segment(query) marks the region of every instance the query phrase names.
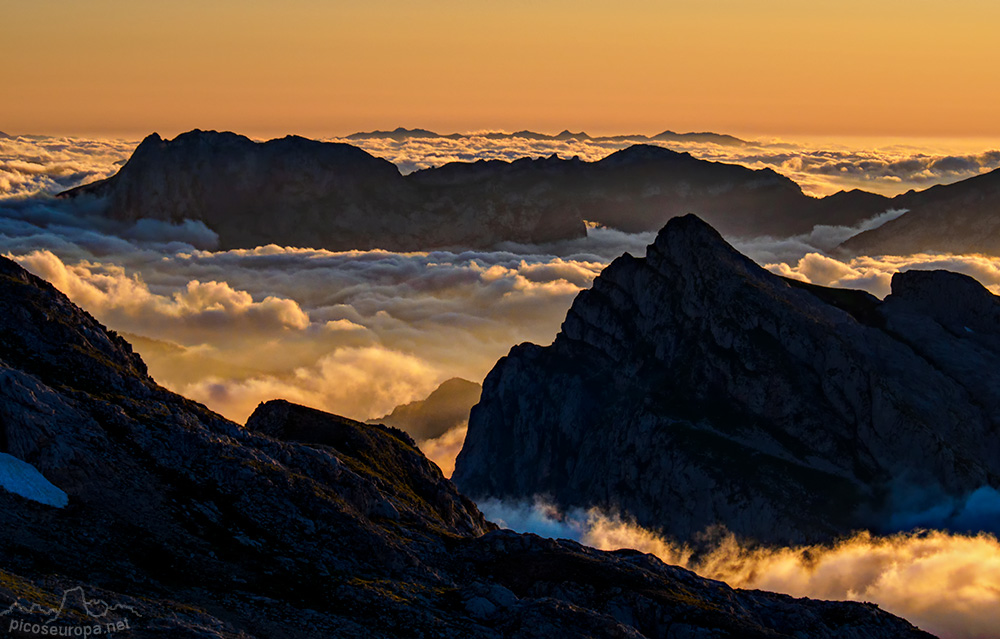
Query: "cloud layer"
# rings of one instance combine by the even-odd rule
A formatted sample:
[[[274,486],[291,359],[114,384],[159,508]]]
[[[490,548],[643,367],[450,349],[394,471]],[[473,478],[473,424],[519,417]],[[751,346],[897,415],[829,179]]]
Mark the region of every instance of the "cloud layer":
[[[996,141],[954,140],[918,140],[790,141],[772,139],[751,141],[747,146],[731,146],[699,141],[653,142],[704,159],[774,169],[799,183],[808,194],[825,195],[841,190],[859,188],[889,195],[968,178],[1000,167],[1000,144]],[[129,156],[139,141],[34,136],[0,138],[0,197],[52,193],[112,175]],[[625,140],[535,140],[524,138],[494,138],[473,134],[463,138],[362,139],[328,138],[354,145],[395,163],[404,173],[452,162],[558,155],[596,161],[633,143]]]
[[[572,298],[598,274],[607,261],[590,253],[566,256],[499,251],[453,253],[334,252],[269,246],[256,249],[221,252],[199,250],[189,245],[124,242],[87,228],[30,229],[19,235],[0,235],[0,249],[31,271],[47,279],[106,324],[130,336],[158,381],[242,422],[260,401],[278,396],[360,419],[386,414],[398,404],[423,398],[440,382],[454,375],[479,380],[512,345],[527,340],[545,343],[551,341]],[[42,243],[46,248],[24,249]]]
[[[945,639],[985,639],[993,636],[1000,625],[1000,542],[991,534],[959,535],[937,532],[919,532],[880,537],[862,533],[831,545],[782,548],[760,548],[748,546],[722,530],[710,533],[709,549],[696,554],[691,548],[675,544],[618,516],[595,510],[562,513],[543,501],[515,504],[489,500],[478,504],[488,518],[508,528],[554,538],[568,538],[604,550],[631,548],[655,555],[667,564],[680,565],[709,578],[724,581],[733,587],[760,589],[819,599],[869,601]]]
[[[0,197],[24,197],[42,193],[53,193],[85,183],[113,175],[128,158],[138,142],[133,140],[113,140],[38,136],[0,137]]]

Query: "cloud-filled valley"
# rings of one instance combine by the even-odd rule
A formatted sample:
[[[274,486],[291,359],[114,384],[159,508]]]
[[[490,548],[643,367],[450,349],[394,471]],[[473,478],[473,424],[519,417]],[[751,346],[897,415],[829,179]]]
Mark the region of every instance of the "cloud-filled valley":
[[[94,215],[87,202],[55,199],[52,193],[113,174],[131,152],[134,142],[22,137],[0,140],[0,252],[43,278],[134,345],[158,382],[242,424],[260,402],[278,397],[360,420],[386,415],[397,405],[423,398],[452,376],[480,382],[497,361],[520,342],[551,343],[574,298],[620,253],[642,254],[655,235],[590,227],[586,238],[540,245],[503,244],[491,250],[443,250],[424,252],[340,251],[270,245],[249,249],[217,251],[218,237],[200,221],[116,223]],[[737,587],[773,590],[798,596],[871,601],[947,638],[987,637],[1000,622],[1000,545],[993,535],[910,532],[880,537],[862,533],[832,545],[756,549],[721,533],[699,552],[671,542],[620,517],[593,510],[562,513],[544,504],[482,503],[485,514],[515,529],[574,539],[602,549],[635,548]],[[816,195],[856,186],[891,193],[977,175],[1000,165],[1000,152],[943,149],[937,154],[901,147],[829,150],[776,142],[735,147],[693,142],[669,145],[702,158],[776,169]],[[885,297],[893,273],[910,269],[945,269],[966,273],[1000,295],[1000,257],[984,255],[845,256],[836,250],[843,240],[906,214],[892,209],[855,226],[817,226],[811,233],[787,238],[729,238],[737,248],[774,273],[819,285],[862,289]],[[356,140],[351,142],[395,163],[405,172],[456,160],[552,155],[598,159],[628,143],[601,141],[501,139],[474,136],[460,139]],[[419,442],[422,450],[450,476],[468,426],[463,422],[440,436]],[[960,507],[949,506],[949,515],[972,526],[986,513],[995,520],[1000,497],[987,491]],[[899,530],[945,524],[937,512],[902,513]]]
[[[260,400],[280,396],[362,419],[384,414],[398,404],[424,396],[448,376],[480,378],[511,344],[526,340],[550,341],[571,298],[601,270],[602,262],[502,253],[466,253],[395,254],[382,252],[344,253],[264,247],[253,251],[164,253],[153,259],[146,250],[131,255],[62,257],[45,248],[14,256],[19,263],[48,280],[117,331],[160,340],[161,344],[138,342],[158,380],[242,422]]]
[[[215,251],[218,237],[201,222],[170,223],[145,219],[126,224],[96,216],[87,202],[51,198],[51,193],[113,174],[130,153],[135,142],[15,136],[0,141],[0,250],[50,281],[109,326],[130,336],[159,381],[241,422],[259,401],[280,396],[361,419],[384,414],[396,405],[427,395],[439,382],[455,375],[478,381],[512,345],[524,341],[547,343],[555,334],[572,299],[613,259],[625,251],[640,256],[655,235],[590,227],[587,238],[540,245],[503,244],[490,251],[438,251],[427,253],[339,252],[269,245],[247,250]],[[862,288],[884,296],[892,273],[905,268],[948,268],[971,274],[996,291],[1000,281],[1000,263],[994,257],[929,255],[838,258],[834,248],[846,238],[900,216],[904,211],[887,211],[856,227],[817,226],[809,235],[786,238],[732,238],[737,247],[776,273],[819,284]],[[670,145],[708,159],[775,167],[808,184],[824,175],[858,176],[873,184],[888,176],[918,182],[971,176],[994,166],[995,156],[987,151],[961,162],[924,152],[908,155],[907,149],[825,151],[786,143],[734,146],[682,141]],[[472,136],[461,138],[364,139],[350,142],[396,162],[404,171],[449,161],[547,155],[599,158],[629,143],[603,140],[542,140]],[[833,180],[813,189],[822,193],[847,184]]]

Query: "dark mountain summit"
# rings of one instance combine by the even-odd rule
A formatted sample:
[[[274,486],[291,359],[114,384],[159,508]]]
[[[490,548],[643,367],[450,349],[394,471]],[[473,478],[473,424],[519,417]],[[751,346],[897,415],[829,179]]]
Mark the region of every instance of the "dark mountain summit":
[[[979,488],[1000,485],[1000,301],[970,277],[944,272],[907,272],[894,275],[891,294],[883,302],[866,293],[807,285],[774,276],[737,252],[701,219],[691,216],[670,220],[642,260],[626,254],[612,263],[574,302],[552,346],[521,344],[500,360],[485,381],[481,401],[472,411],[467,438],[452,477],[462,490],[477,497],[525,498],[547,494],[563,507],[599,506],[628,513],[644,525],[686,540],[719,523],[740,536],[776,543],[827,541],[860,528],[883,530],[910,515],[935,509],[960,511],[963,500]]]
[[[832,207],[804,194],[795,183],[769,169],[756,170],[699,159],[658,146],[637,144],[596,162],[550,158],[453,163],[403,176],[393,165],[349,144],[326,143],[291,137],[259,143],[231,133],[192,131],[167,142],[154,134],[145,139],[115,176],[62,193],[64,197],[94,196],[102,202],[107,216],[129,222],[142,218],[201,221],[218,234],[222,248],[248,248],[269,243],[340,250],[365,249],[416,250],[456,246],[490,248],[502,242],[539,243],[585,236],[584,220],[631,232],[658,230],[671,216],[695,211],[726,234],[786,236],[809,232],[817,224],[854,224],[883,210],[880,200],[853,199],[850,206]]]
[[[818,602],[759,592],[736,591],[633,551],[601,552],[572,543],[495,530],[400,430],[363,424],[282,401],[262,403],[244,428],[156,385],[128,344],[47,284],[0,257],[0,515],[0,612],[4,624],[41,623],[58,611],[52,630],[79,632],[80,624],[128,623],[128,636],[148,638],[357,637],[656,637],[677,636],[752,637],[927,637],[910,625],[867,604]],[[44,481],[65,494],[64,505],[46,505],[33,490]]]
[[[981,253],[1000,255],[1000,169],[948,185],[938,185],[922,191],[909,191],[890,200],[890,208],[909,209],[906,214],[878,228],[860,234],[846,241],[841,247],[846,252],[856,255],[896,254],[905,255],[922,252]]]

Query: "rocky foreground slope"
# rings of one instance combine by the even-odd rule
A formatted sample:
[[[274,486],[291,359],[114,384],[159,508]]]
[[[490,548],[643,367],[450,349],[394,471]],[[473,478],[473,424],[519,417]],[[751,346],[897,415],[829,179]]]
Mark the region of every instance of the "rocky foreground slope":
[[[883,302],[864,292],[822,288],[779,278],[740,254],[699,218],[691,216],[670,220],[642,259],[626,255],[614,261],[574,302],[552,346],[524,344],[514,347],[487,376],[480,403],[474,408],[453,478],[462,491],[475,497],[528,498],[543,494],[565,508],[599,506],[628,514],[644,525],[688,541],[717,523],[743,537],[778,543],[827,541],[856,529],[890,530],[898,521],[921,521],[921,513],[938,513],[933,525],[946,526],[968,496],[981,487],[1000,487],[1000,301],[972,278],[944,271],[898,273],[892,279],[892,293]]]
[[[262,403],[244,428],[156,385],[131,347],[47,284],[0,257],[0,451],[18,463],[0,463],[0,623],[15,636],[38,636],[39,628],[115,627],[118,636],[178,638],[323,637],[925,637],[910,625],[867,604],[814,602],[760,592],[737,591],[632,551],[600,552],[572,543],[495,530],[400,430],[359,423],[281,401]]]
[[[883,210],[883,200],[853,193],[819,200],[805,195],[796,183],[768,169],[754,170],[739,166],[701,160],[657,146],[638,144],[596,162],[551,158],[458,162],[402,176],[394,165],[349,144],[320,142],[292,136],[260,143],[236,134],[194,130],[169,141],[150,134],[115,176],[62,193],[64,197],[90,196],[99,199],[107,216],[128,223],[145,217],[176,222],[200,220],[219,235],[221,248],[250,248],[269,243],[336,250],[360,249],[417,250],[456,246],[489,248],[503,242],[539,243],[584,237],[586,220],[630,232],[655,231],[672,215],[697,212],[727,234],[788,236],[810,231],[815,224],[854,224]]]

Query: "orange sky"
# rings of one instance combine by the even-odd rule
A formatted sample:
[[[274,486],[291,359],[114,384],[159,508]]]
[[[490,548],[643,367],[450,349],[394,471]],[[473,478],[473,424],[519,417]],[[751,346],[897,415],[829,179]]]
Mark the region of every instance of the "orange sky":
[[[995,136],[1000,134],[996,105],[1000,103],[1000,4],[994,0],[822,1],[732,0],[603,2],[442,0],[432,2],[288,0],[284,2],[237,1],[0,0],[0,54],[3,60],[0,130],[8,132],[141,135],[154,130],[168,136],[194,127],[228,129],[262,137],[290,132],[325,137],[373,128],[424,127],[446,132],[491,129],[580,130],[601,133],[713,130],[741,134],[944,136]]]

